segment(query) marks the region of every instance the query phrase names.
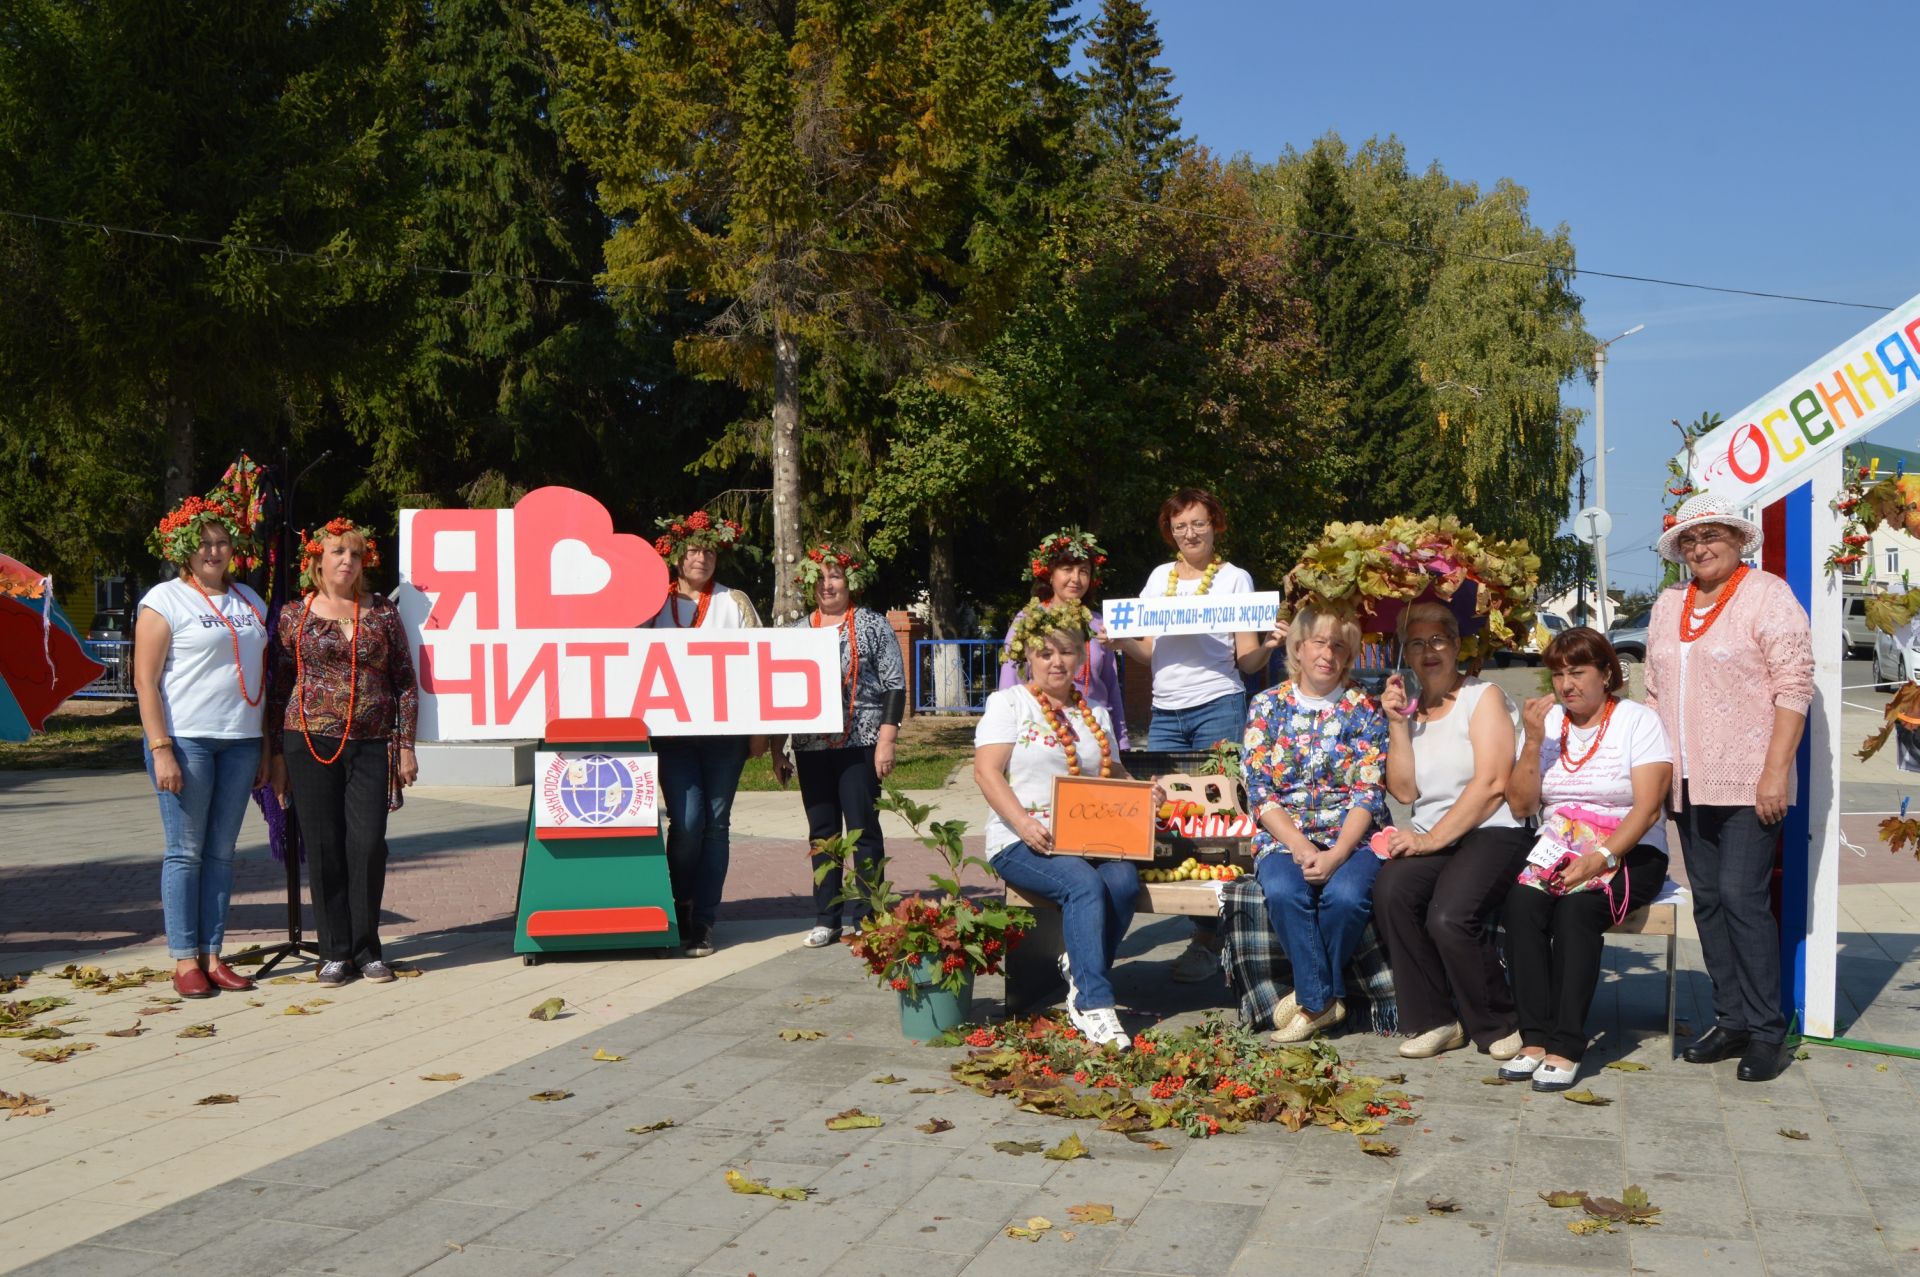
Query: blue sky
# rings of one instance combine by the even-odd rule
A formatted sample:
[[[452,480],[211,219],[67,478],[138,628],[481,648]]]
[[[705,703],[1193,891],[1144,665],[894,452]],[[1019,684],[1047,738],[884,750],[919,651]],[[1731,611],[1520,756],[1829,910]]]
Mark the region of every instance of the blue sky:
[[[1920,97],[1915,97],[1914,7],[1876,0],[1839,6],[1703,3],[1611,5],[1378,3],[1363,7],[1248,0],[1161,0],[1152,6],[1180,92],[1184,131],[1215,151],[1267,160],[1333,129],[1354,145],[1373,135],[1397,134],[1416,168],[1437,160],[1451,176],[1486,186],[1506,176],[1530,190],[1535,223],[1569,225],[1580,264],[1596,269],[1893,306],[1920,292]],[[1870,311],[1745,298],[1581,277],[1588,327],[1599,340],[1643,322],[1647,329],[1611,348],[1607,379],[1612,584],[1623,589],[1653,585],[1659,565],[1648,547],[1664,507],[1664,462],[1678,447],[1670,419],[1692,420],[1708,408],[1730,415],[1870,322]],[[1874,437],[1896,447],[1920,448],[1920,413],[1906,413]],[[1566,389],[1567,402],[1591,412],[1593,391],[1584,378]],[[1590,415],[1581,447],[1594,448]]]

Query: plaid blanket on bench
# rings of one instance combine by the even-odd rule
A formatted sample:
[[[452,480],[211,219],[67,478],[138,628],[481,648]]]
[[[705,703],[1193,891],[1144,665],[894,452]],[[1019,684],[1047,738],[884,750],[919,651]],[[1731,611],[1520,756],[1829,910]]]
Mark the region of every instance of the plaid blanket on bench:
[[[1290,963],[1268,918],[1263,894],[1256,880],[1249,877],[1221,885],[1221,923],[1225,946],[1223,962],[1230,988],[1238,999],[1242,1023],[1255,1030],[1271,1030],[1273,1013],[1293,983]],[[1399,1034],[1393,982],[1385,950],[1370,921],[1345,974],[1347,1015],[1346,1027],[1390,1036]]]

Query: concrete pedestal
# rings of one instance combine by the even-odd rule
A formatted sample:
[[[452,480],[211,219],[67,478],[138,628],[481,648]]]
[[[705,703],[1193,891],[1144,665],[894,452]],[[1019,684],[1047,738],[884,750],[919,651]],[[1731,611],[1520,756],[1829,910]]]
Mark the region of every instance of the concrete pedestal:
[[[420,770],[419,783],[425,785],[512,787],[531,783],[536,742],[530,739],[456,742],[421,742],[415,747]]]

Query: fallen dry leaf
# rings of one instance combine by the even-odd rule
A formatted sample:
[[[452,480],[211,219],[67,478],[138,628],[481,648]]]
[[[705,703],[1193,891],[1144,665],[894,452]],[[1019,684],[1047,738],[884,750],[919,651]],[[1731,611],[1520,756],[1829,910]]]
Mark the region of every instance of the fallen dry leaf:
[[[535,1093],[529,1096],[530,1100],[538,1102],[552,1102],[559,1101],[569,1098],[572,1093],[563,1089],[554,1089]]]
[[[1361,1151],[1365,1154],[1371,1156],[1390,1158],[1399,1156],[1401,1151],[1399,1146],[1384,1141],[1372,1140],[1360,1136],[1356,1136]]]
[[[1651,1071],[1650,1066],[1640,1062],[1625,1060],[1616,1060],[1608,1063],[1604,1066],[1605,1069],[1626,1072],[1632,1072]]]
[[[290,1004],[283,1009],[283,1016],[303,1016],[316,1015],[319,1013],[309,1010],[306,1006],[299,1004]]]
[[[1426,1208],[1429,1214],[1440,1216],[1458,1212],[1462,1209],[1454,1199],[1445,1197],[1429,1197],[1426,1202]]]
[[[103,1036],[119,1038],[126,1038],[137,1037],[146,1031],[145,1027],[136,1022],[126,1029],[105,1031]]]
[[[1144,1132],[1130,1132],[1125,1136],[1130,1141],[1144,1145],[1153,1151],[1163,1151],[1169,1149],[1170,1145]]]
[[[149,996],[146,1000],[150,1003],[162,1005],[178,1005],[182,1003],[183,999],[179,997],[171,996]]]
[[[1046,1148],[1043,1141],[1024,1142],[1007,1140],[993,1142],[992,1146],[995,1150],[1015,1156],[1041,1152]]]
[[[1114,1208],[1111,1204],[1090,1203],[1068,1206],[1067,1214],[1074,1223],[1082,1225],[1099,1225],[1114,1222]]]
[[[723,1177],[730,1190],[736,1193],[766,1195],[785,1200],[804,1201],[813,1190],[801,1187],[772,1187],[763,1182],[749,1179],[738,1171],[729,1169]]]
[[[825,1124],[827,1129],[837,1131],[857,1129],[877,1128],[884,1125],[883,1119],[875,1115],[866,1114],[856,1107],[844,1111],[826,1120]]]
[[[1024,1225],[1009,1225],[1005,1231],[1005,1236],[1037,1243],[1042,1235],[1053,1227],[1051,1221],[1044,1217],[1037,1216],[1028,1218]]]
[[[239,1097],[232,1094],[219,1093],[203,1097],[194,1103],[198,1106],[205,1106],[234,1104],[239,1102]]]
[[[24,1029],[16,1029],[0,1030],[0,1038],[27,1040],[56,1040],[72,1036],[55,1026],[51,1024]]]
[[[96,1044],[88,1042],[70,1042],[54,1047],[24,1050],[19,1053],[30,1061],[50,1063],[64,1063],[78,1053],[95,1049]]]
[[[798,1001],[787,1004],[791,1008],[802,1008],[830,1003],[834,1000],[833,996],[816,997],[811,995],[805,995]]]
[[[1777,1133],[1782,1136],[1791,1140],[1800,1141],[1810,1140],[1810,1135],[1806,1132],[1794,1129],[1780,1128]]]
[[[1587,1235],[1602,1232],[1615,1232],[1608,1224],[1606,1220],[1595,1217],[1586,1217],[1571,1221],[1566,1226],[1569,1231],[1577,1235]]]
[[[30,978],[31,973],[21,973],[13,975],[0,975],[0,994],[8,993],[16,991],[24,986]]]
[[[611,1053],[601,1049],[596,1049],[594,1053],[590,1058],[592,1062],[623,1062],[628,1058],[624,1055]]]
[[[810,1041],[823,1039],[827,1036],[824,1031],[811,1029],[789,1028],[779,1030],[779,1038],[784,1041]]]
[[[954,1123],[941,1118],[935,1117],[925,1123],[917,1125],[915,1129],[928,1134],[939,1134],[953,1129]]]
[[[396,966],[392,968],[394,976],[404,979],[419,978],[423,973],[422,969],[415,967],[400,967]]]
[[[266,1006],[266,1001],[259,999],[247,999],[246,1003],[249,1007],[258,1008]]]
[[[299,982],[299,978],[291,975],[272,977],[266,983],[274,985],[291,985]]]
[[[1582,1204],[1588,1215],[1612,1222],[1647,1225],[1659,1223],[1653,1217],[1661,1213],[1661,1208],[1652,1205],[1644,1189],[1636,1184],[1630,1184],[1619,1200],[1583,1195]]]
[[[17,1117],[30,1117],[43,1116],[52,1111],[52,1107],[45,1099],[25,1093],[13,1094],[0,1089],[0,1108],[6,1109],[8,1120]]]
[[[1589,1106],[1607,1106],[1613,1102],[1611,1098],[1597,1095],[1588,1090],[1562,1092],[1562,1096],[1565,1100],[1578,1104]]]
[[[921,1094],[942,1095],[951,1093],[956,1089],[952,1087],[913,1087],[908,1089],[910,1094]]]
[[[420,1075],[420,1080],[443,1083],[448,1082],[456,1082],[463,1079],[463,1075],[458,1072],[449,1072],[445,1073],[439,1073]]]
[[[210,1023],[186,1026],[175,1035],[180,1038],[201,1039],[215,1037],[217,1030],[216,1026]]]
[[[1062,1241],[1069,1243],[1076,1239],[1077,1234],[1074,1230],[1068,1229],[1060,1231],[1059,1236]]]
[[[529,1013],[528,1018],[543,1021],[551,1021],[557,1018],[562,1014],[565,1004],[564,999],[556,997],[547,999],[534,1007]]]
[[[646,1134],[673,1128],[677,1125],[675,1119],[665,1119],[645,1125],[627,1128],[628,1133],[637,1134]]]
[[[1551,1207],[1560,1208],[1579,1207],[1582,1203],[1586,1193],[1578,1190],[1558,1190],[1538,1193],[1538,1197]]]
[[[317,998],[309,1000],[302,1004],[308,1008],[332,1005],[332,1000],[325,998]]]
[[[154,1006],[144,1006],[136,1009],[135,1014],[139,1016],[144,1016],[178,1012],[179,1008],[169,1005],[156,1005]]]
[[[871,1079],[874,1084],[885,1085],[891,1085],[904,1082],[906,1079],[890,1073]]]
[[[1048,1160],[1069,1161],[1091,1156],[1078,1135],[1074,1133],[1068,1135],[1052,1148],[1046,1150],[1043,1156]]]
[[[1510,1084],[1508,1079],[1495,1075],[1481,1078],[1482,1085],[1495,1086],[1505,1086]]]

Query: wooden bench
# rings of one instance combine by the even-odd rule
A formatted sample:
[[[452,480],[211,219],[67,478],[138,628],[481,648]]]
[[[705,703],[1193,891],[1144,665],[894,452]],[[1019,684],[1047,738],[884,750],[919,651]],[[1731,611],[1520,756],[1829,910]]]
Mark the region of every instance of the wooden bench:
[[[1007,900],[1034,910],[1036,928],[1013,951],[1006,968],[1006,1000],[1009,1013],[1019,1013],[1051,1002],[1063,989],[1056,962],[1063,949],[1060,912],[1051,902],[1028,896],[1008,886]],[[1676,1021],[1677,904],[1655,903],[1629,914],[1621,923],[1609,929],[1609,934],[1653,935],[1666,937],[1666,1026],[1670,1054],[1674,1046]],[[1218,915],[1216,886],[1223,885],[1203,880],[1161,883],[1143,883],[1136,901],[1136,914],[1176,915],[1211,917]]]

